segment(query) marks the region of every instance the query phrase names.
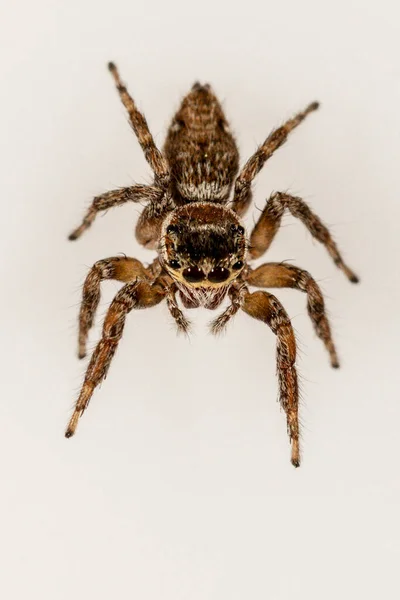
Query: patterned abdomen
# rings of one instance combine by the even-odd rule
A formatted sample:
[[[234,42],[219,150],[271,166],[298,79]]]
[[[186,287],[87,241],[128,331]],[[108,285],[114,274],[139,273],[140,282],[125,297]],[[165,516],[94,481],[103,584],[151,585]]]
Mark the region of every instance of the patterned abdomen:
[[[183,99],[180,109],[176,114],[169,129],[164,149],[165,154],[171,168],[176,197],[183,203],[195,201],[212,201],[224,204],[228,200],[233,181],[237,173],[239,157],[236,144],[232,135],[220,104],[208,85],[202,86],[196,82],[189,94]]]

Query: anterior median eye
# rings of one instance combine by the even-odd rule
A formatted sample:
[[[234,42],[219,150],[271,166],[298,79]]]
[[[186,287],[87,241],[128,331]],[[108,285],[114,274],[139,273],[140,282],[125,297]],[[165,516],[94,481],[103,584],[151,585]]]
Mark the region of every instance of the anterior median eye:
[[[173,269],[178,269],[182,266],[181,265],[178,260],[172,260],[169,262],[169,266]]]
[[[223,267],[217,267],[213,269],[212,269],[208,275],[208,280],[214,283],[217,283],[225,281],[230,275],[230,270]]]
[[[186,268],[183,272],[183,276],[188,282],[193,283],[202,281],[206,278],[202,270],[195,266],[194,266]]]

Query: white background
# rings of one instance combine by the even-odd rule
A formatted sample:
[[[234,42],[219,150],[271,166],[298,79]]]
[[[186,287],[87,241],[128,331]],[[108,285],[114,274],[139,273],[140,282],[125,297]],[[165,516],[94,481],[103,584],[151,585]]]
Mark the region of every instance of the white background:
[[[399,10],[396,1],[253,1],[243,3],[121,0],[111,2],[38,0],[7,3],[3,0],[1,68],[1,397],[0,592],[3,599],[137,598],[143,600],[315,600],[399,598],[399,394],[399,121],[400,87]],[[340,372],[331,370],[322,344],[314,335],[302,293],[291,290],[277,293],[292,317],[300,348],[298,364],[302,382],[303,465],[298,471],[292,468],[284,418],[276,401],[275,340],[268,328],[240,313],[224,338],[212,339],[206,327],[213,313],[193,310],[194,332],[189,341],[177,336],[165,305],[131,315],[107,381],[97,390],[73,440],[62,437],[86,367],[76,359],[76,320],[83,278],[94,261],[122,252],[151,262],[154,254],[139,247],[132,234],[139,207],[127,206],[109,212],[77,243],[65,239],[94,195],[133,182],[151,182],[151,174],[128,124],[105,64],[114,59],[140,107],[144,110],[159,146],[178,102],[195,80],[211,82],[227,111],[244,161],[274,127],[316,98],[322,103],[266,166],[255,184],[255,204],[246,220],[250,227],[272,190],[289,190],[304,197],[332,230],[349,263],[362,276],[360,286],[350,285],[300,223],[288,216],[266,260],[290,260],[311,272],[324,290],[342,363]],[[120,285],[105,282],[99,321]],[[90,338],[93,346],[99,334],[98,327]]]

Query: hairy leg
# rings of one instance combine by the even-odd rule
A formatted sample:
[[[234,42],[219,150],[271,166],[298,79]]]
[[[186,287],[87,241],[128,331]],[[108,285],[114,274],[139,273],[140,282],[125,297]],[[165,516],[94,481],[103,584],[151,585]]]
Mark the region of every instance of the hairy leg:
[[[68,425],[65,435],[68,438],[74,435],[79,420],[88,405],[94,390],[106,376],[111,362],[123,333],[126,316],[133,308],[147,308],[158,304],[166,295],[165,285],[157,279],[153,286],[144,281],[137,281],[126,284],[118,293],[111,304],[104,322],[102,337],[93,353],[91,360],[87,369],[83,385],[72,416]]]
[[[329,354],[332,367],[339,368],[339,363],[331,332],[330,325],[325,313],[324,300],[320,288],[308,272],[300,269],[292,265],[275,263],[267,263],[249,272],[246,283],[252,286],[258,287],[275,288],[283,288],[288,287],[298,289],[307,294],[307,305],[308,313],[313,323],[317,335],[323,342]]]
[[[240,200],[236,200],[235,195],[230,205],[230,206],[239,216],[243,217],[246,213],[251,204],[253,197],[252,191],[250,187],[249,187],[246,192],[242,195]]]
[[[355,273],[346,265],[339,251],[328,230],[321,221],[318,216],[313,213],[308,206],[301,198],[292,196],[288,194],[277,192],[270,197],[263,211],[250,236],[250,245],[249,252],[252,258],[258,258],[268,249],[274,238],[280,226],[282,217],[286,208],[295,217],[300,219],[315,239],[324,245],[337,267],[341,269],[351,282],[357,283],[359,280]]]
[[[79,332],[78,355],[80,359],[86,356],[86,344],[89,331],[93,324],[94,318],[100,299],[100,287],[103,280],[111,279],[124,282],[130,282],[138,279],[151,280],[151,277],[141,262],[134,258],[120,257],[113,257],[98,261],[94,264],[86,278],[83,288],[82,301],[79,316]]]
[[[226,310],[210,323],[211,332],[216,335],[222,332],[232,317],[236,315],[240,308],[242,307],[245,295],[249,293],[246,285],[241,282],[236,285],[232,286],[229,291],[229,296],[231,300],[231,304],[226,308]]]
[[[296,343],[294,333],[289,318],[281,304],[273,295],[260,291],[245,295],[242,308],[245,312],[254,318],[266,323],[277,337],[277,366],[280,394],[280,402],[286,414],[288,431],[292,446],[291,455],[291,462],[296,467],[300,466],[299,428],[298,415],[298,388],[297,375],[295,367],[296,351]]]
[[[314,111],[318,108],[319,104],[315,102],[309,105],[305,110],[299,113],[280,127],[276,129],[268,136],[264,142],[247,162],[236,179],[233,203],[233,209],[243,213],[250,200],[248,197],[251,191],[251,183],[267,161],[272,155],[287,139],[288,134],[300,124],[306,117],[310,113]]]
[[[111,61],[108,66],[116,84],[121,100],[127,110],[132,127],[136,135],[140,145],[145,155],[147,161],[154,172],[157,184],[164,189],[169,185],[170,179],[170,174],[168,164],[166,159],[155,144],[153,137],[149,130],[147,122],[143,114],[137,108],[134,101],[121,81],[117,68]]]
[[[156,203],[160,201],[163,195],[163,191],[157,187],[141,185],[136,185],[131,187],[119,189],[107,192],[99,196],[95,197],[90,207],[87,211],[81,225],[74,230],[69,236],[69,240],[75,240],[79,238],[86,229],[88,229],[94,220],[98,212],[107,210],[113,207],[122,205],[128,202],[152,202]]]
[[[159,239],[163,222],[167,214],[176,207],[174,200],[167,190],[159,200],[150,202],[143,210],[138,220],[135,232],[137,241],[147,248],[157,249]]]
[[[166,300],[168,308],[178,327],[178,331],[187,334],[189,333],[189,329],[191,324],[179,307],[177,302],[176,295],[176,290],[174,286],[171,286],[168,291],[166,296]]]

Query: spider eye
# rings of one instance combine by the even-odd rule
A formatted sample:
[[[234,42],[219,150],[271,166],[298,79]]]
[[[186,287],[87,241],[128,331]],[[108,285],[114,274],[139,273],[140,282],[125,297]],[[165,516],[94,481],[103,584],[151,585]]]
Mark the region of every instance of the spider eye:
[[[214,283],[219,283],[225,281],[230,275],[230,270],[223,267],[217,267],[213,269],[212,269],[209,274],[208,276],[208,280]]]
[[[231,267],[235,270],[238,270],[242,268],[243,267],[243,263],[242,261],[238,261]]]
[[[191,283],[194,283],[202,281],[206,278],[202,270],[195,266],[191,266],[193,267],[187,267],[183,272],[183,276],[185,280]]]
[[[245,230],[243,226],[234,224],[231,224],[230,228],[232,233],[238,233],[241,235],[243,235]]]
[[[179,231],[179,227],[180,226],[171,224],[170,226],[169,224],[166,230],[167,234],[171,234],[178,233]]]
[[[178,260],[172,260],[169,262],[169,266],[173,269],[178,269],[182,266],[181,265]]]

